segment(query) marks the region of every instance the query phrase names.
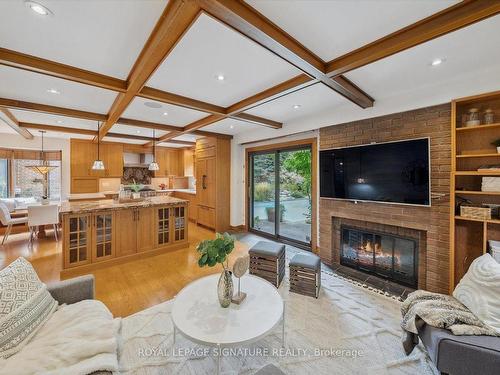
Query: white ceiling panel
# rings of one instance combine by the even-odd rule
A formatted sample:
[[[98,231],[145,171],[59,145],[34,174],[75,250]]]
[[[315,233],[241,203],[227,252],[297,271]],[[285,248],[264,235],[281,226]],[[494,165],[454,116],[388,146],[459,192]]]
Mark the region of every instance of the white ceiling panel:
[[[117,0],[88,0],[84,1],[68,0],[39,0],[38,2],[49,9],[54,14],[50,16],[40,16],[27,7],[22,0],[0,1],[0,41],[2,47],[123,79],[126,78],[166,5],[166,0],[129,1]]]
[[[153,130],[151,129],[144,128],[126,125],[119,124],[115,124],[109,132],[123,134],[143,136],[146,137],[153,137]],[[157,130],[155,130],[155,137],[159,137],[164,135],[168,132]],[[143,143],[146,141],[142,141]]]
[[[179,136],[174,139],[179,140],[180,140],[192,142],[195,142],[197,138],[199,138],[202,136],[193,135],[195,134],[187,133],[189,134],[184,134]],[[203,128],[202,130],[204,130]]]
[[[100,113],[107,113],[116,96],[115,92],[44,75],[23,70],[4,66],[0,66],[0,97],[56,106]],[[51,93],[47,90],[55,90],[59,93]]]
[[[8,122],[11,123],[10,119],[8,119],[6,115],[2,112],[0,112],[0,133],[17,134],[19,134],[14,130],[7,124]]]
[[[235,135],[243,132],[252,131],[258,131],[262,129],[262,126],[251,123],[246,122],[228,118],[222,120],[210,125],[203,128],[201,130],[231,135]]]
[[[288,121],[296,119],[301,117],[308,116],[331,107],[346,103],[347,100],[323,84],[317,83],[306,88],[281,97],[254,108],[247,111],[250,114],[267,118],[285,123]],[[294,108],[294,106],[299,106],[299,108]]]
[[[145,143],[145,141],[143,140],[137,140],[125,138],[106,137],[105,138],[104,136],[103,141],[109,142],[124,143],[135,144],[139,144],[141,145]]]
[[[122,117],[136,119],[145,121],[178,126],[184,126],[209,115],[207,113],[186,108],[163,103],[142,98],[136,97],[132,102],[124,113]],[[159,108],[152,108],[147,106],[148,103],[155,103],[153,104]]]
[[[161,142],[163,143],[158,143],[158,146],[174,148],[182,148],[187,146],[185,145],[172,143],[166,142]]]
[[[349,52],[431,15],[460,1],[457,0],[441,0],[437,1],[422,0],[418,1],[396,0],[367,0],[345,1],[306,0],[282,1],[256,0],[245,0],[253,7],[324,60],[327,61]]]
[[[92,130],[97,130],[97,121],[88,120],[56,115],[38,112],[34,112],[22,110],[11,109],[11,111],[18,121],[23,122],[59,126]]]
[[[420,89],[427,87],[436,87],[436,94],[440,91],[447,92],[447,82],[459,81],[466,85],[472,86],[476,83],[487,80],[500,86],[500,49],[492,47],[500,44],[500,15],[491,18],[392,56],[346,74],[349,79],[367,91],[377,100],[396,96],[404,93],[409,95],[418,93]],[[432,67],[431,62],[437,58],[445,61],[439,65]]]
[[[298,70],[262,47],[207,15],[202,14],[185,35],[165,61],[150,79],[146,85],[222,106],[228,106],[236,102],[284,81],[300,73]],[[223,81],[216,79],[219,74],[225,76]]]

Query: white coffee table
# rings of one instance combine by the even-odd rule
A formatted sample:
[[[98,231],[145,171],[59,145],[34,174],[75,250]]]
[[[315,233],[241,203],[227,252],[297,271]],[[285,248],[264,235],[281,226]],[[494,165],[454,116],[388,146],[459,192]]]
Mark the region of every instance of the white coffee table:
[[[181,290],[175,298],[172,311],[172,318],[174,329],[174,346],[177,330],[188,339],[198,344],[218,347],[218,374],[220,370],[221,348],[248,344],[258,341],[282,323],[282,343],[284,347],[284,329],[285,325],[284,312],[284,302],[277,289],[268,281],[252,275],[244,275],[241,280],[241,290],[248,294],[246,298],[240,305],[232,304],[227,308],[222,308],[218,302],[217,293],[217,285],[220,274],[215,274],[201,278],[191,283]]]

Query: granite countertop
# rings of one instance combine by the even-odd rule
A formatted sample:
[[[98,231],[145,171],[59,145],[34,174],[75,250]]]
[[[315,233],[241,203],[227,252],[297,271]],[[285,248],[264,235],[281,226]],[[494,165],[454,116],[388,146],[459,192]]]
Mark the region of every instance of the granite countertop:
[[[66,201],[61,203],[60,213],[64,214],[77,213],[82,213],[105,210],[115,210],[135,208],[140,208],[163,205],[175,206],[187,204],[189,201],[168,196],[158,196],[156,197],[150,197],[140,201],[121,203],[110,199],[82,202],[70,202]]]

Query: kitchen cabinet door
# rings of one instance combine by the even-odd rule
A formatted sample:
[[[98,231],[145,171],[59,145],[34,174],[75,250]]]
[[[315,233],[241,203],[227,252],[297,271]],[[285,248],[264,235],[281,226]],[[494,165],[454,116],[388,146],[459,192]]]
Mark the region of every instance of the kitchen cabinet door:
[[[133,209],[124,209],[120,210],[117,210],[115,214],[116,216],[116,223],[119,233],[116,237],[116,256],[121,256],[135,254],[137,251],[137,223],[136,219],[137,215],[137,210]]]
[[[68,268],[87,264],[91,262],[91,242],[92,244],[91,218],[91,214],[81,214],[77,215],[72,215],[65,217],[64,227],[68,229],[63,234],[64,236],[63,249],[64,267]]]
[[[93,228],[92,233],[93,242],[92,251],[92,262],[102,261],[114,257],[115,253],[115,247],[116,243],[115,238],[115,217],[114,212],[110,211],[100,212],[94,213],[92,217],[92,224]]]
[[[155,247],[155,234],[154,229],[155,227],[154,210],[153,208],[142,208],[137,210],[137,250],[138,252],[150,250]]]

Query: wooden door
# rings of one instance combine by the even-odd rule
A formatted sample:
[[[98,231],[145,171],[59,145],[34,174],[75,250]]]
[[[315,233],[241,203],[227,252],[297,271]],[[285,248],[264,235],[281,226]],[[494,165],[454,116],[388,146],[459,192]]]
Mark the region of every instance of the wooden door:
[[[117,210],[115,213],[116,219],[116,225],[118,229],[119,233],[116,237],[116,255],[117,257],[134,254],[137,252],[137,210],[133,209],[125,209],[121,210]]]
[[[157,248],[168,244],[172,241],[172,215],[170,207],[155,207],[156,233],[156,240]]]
[[[198,200],[198,205],[206,205],[208,200],[207,197],[207,186],[206,182],[207,168],[207,163],[206,159],[197,159],[196,162],[196,188]]]
[[[91,214],[81,214],[79,215],[69,215],[65,217],[63,226],[65,230],[63,234],[64,236],[63,248],[64,268],[68,268],[87,264],[91,262],[91,243],[92,239],[91,232]]]
[[[137,210],[137,252],[152,250],[155,246],[156,242],[155,237],[155,217],[153,208],[142,208]]]
[[[115,229],[115,216],[114,212],[106,211],[94,213],[92,216],[92,236],[93,240],[92,251],[92,262],[96,262],[106,260],[114,257],[115,253],[116,240]]]
[[[103,148],[103,160],[105,165],[105,169],[104,173],[106,177],[122,177],[123,173],[123,145],[119,144],[105,144]]]
[[[182,206],[180,207],[175,207],[171,210],[173,222],[174,224],[172,228],[173,232],[172,238],[173,242],[177,242],[186,240],[187,236],[187,207]]]
[[[168,160],[167,153],[165,149],[158,149],[157,147],[156,152],[156,162],[157,162],[159,166],[159,170],[155,172],[155,177],[167,177],[168,175]]]
[[[206,161],[206,176],[207,174],[206,183],[207,188],[206,190],[207,194],[206,199],[206,206],[213,208],[215,208],[216,202],[216,158],[207,158]],[[226,187],[220,186],[221,189]]]
[[[70,159],[71,177],[91,177],[96,175],[91,169],[93,161],[97,158],[97,145],[89,141],[75,140],[71,140],[70,155]]]

